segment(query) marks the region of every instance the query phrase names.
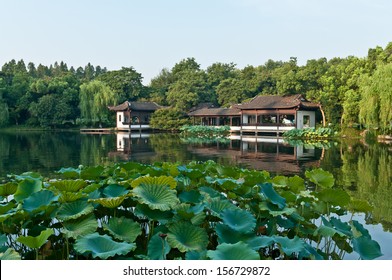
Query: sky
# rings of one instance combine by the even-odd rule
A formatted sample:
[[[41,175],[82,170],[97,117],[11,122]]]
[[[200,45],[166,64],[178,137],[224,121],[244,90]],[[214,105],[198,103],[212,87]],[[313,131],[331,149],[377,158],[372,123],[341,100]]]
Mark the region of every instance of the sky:
[[[0,66],[12,59],[46,65],[62,61],[66,62],[68,66],[83,67],[88,63],[115,70],[131,66],[144,77],[143,83],[147,85],[164,68],[171,68],[182,59],[194,57],[204,70],[214,62],[235,63],[239,69],[249,65],[257,66],[264,64],[268,59],[287,61],[292,57],[296,57],[300,65],[306,64],[306,60],[312,59],[354,56],[365,57],[369,48],[380,46],[384,48],[392,39],[392,1],[388,0],[132,0],[0,0]]]

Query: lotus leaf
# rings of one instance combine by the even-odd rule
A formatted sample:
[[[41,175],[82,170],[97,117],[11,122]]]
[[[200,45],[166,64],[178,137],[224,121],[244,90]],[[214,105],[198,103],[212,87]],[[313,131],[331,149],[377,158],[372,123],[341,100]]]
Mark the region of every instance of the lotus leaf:
[[[128,191],[125,187],[115,184],[111,184],[103,189],[103,193],[105,197],[117,197],[125,195],[129,192]]]
[[[310,171],[306,171],[305,174],[306,178],[307,178],[312,182],[318,186],[326,188],[330,188],[333,187],[335,181],[333,175],[327,171],[324,171],[324,170],[320,168],[321,169],[315,169]]]
[[[21,260],[21,256],[15,250],[11,248],[8,248],[4,253],[0,253],[0,260]]]
[[[210,259],[215,260],[259,260],[260,258],[259,254],[254,250],[251,249],[248,245],[241,241],[238,242],[234,244],[227,244],[225,243],[218,245],[216,251],[208,250],[207,255]]]
[[[274,241],[279,244],[281,249],[286,255],[290,255],[294,253],[301,253],[305,255],[305,256],[310,255],[305,252],[309,252],[308,251],[305,246],[305,242],[302,240],[297,236],[296,236],[292,239],[282,236],[274,236]]]
[[[172,177],[168,176],[164,176],[154,177],[145,176],[135,179],[131,184],[132,188],[135,188],[141,186],[147,186],[168,187],[171,189],[175,189],[177,185],[177,184],[176,180]]]
[[[191,223],[194,225],[200,225],[204,222],[206,218],[206,214],[203,212],[201,212],[195,215],[195,216],[191,218]]]
[[[18,187],[18,185],[16,183],[12,182],[8,182],[8,183],[1,185],[0,186],[0,196],[6,197],[15,193]]]
[[[86,198],[87,196],[86,194],[79,192],[60,192],[59,202],[62,203],[72,202],[83,198]]]
[[[347,205],[350,201],[350,197],[348,193],[346,191],[339,189],[324,189],[315,195],[320,199],[318,200],[320,200],[336,206],[343,206]]]
[[[98,223],[94,215],[87,215],[89,216],[84,216],[77,219],[69,220],[68,220],[63,223],[64,227],[63,226],[62,232],[69,237],[71,237],[75,239],[81,236],[83,236],[94,233],[97,229],[98,225]]]
[[[205,251],[188,251],[185,256],[185,259],[188,260],[208,260],[207,254],[207,250],[203,250]]]
[[[101,198],[95,199],[89,199],[88,202],[91,202],[100,204],[104,207],[109,208],[116,208],[121,205],[125,198],[126,198],[125,196],[121,196],[121,197]]]
[[[15,191],[14,197],[17,202],[20,202],[28,197],[32,194],[41,190],[42,188],[42,181],[38,179],[35,179],[27,178],[18,183],[18,187],[16,193]]]
[[[283,209],[286,205],[286,200],[275,191],[271,183],[265,183],[261,185],[261,191],[267,199],[267,200],[276,205],[280,208],[278,209]]]
[[[50,187],[52,187],[61,192],[77,192],[87,186],[87,182],[86,182],[83,180],[77,179],[79,180],[67,180],[55,181],[50,183]]]
[[[330,220],[331,224],[340,232],[346,235],[351,237],[352,235],[351,227],[348,222],[343,222],[339,219],[335,217],[331,217]]]
[[[76,240],[74,247],[77,252],[82,253],[91,253],[94,258],[107,259],[116,255],[125,255],[134,250],[137,246],[133,243],[131,244],[123,242],[116,242],[111,239],[108,235],[99,235],[97,232],[92,234],[87,235]]]
[[[64,220],[64,221],[78,218],[84,215],[90,214],[94,209],[94,207],[85,200],[78,200],[76,201],[62,204],[59,209],[57,216],[60,220]]]
[[[38,236],[20,236],[15,240],[31,248],[37,249],[41,247],[47,240],[53,233],[54,235],[54,230],[52,229],[45,229],[47,230],[43,230]]]
[[[104,167],[97,165],[99,166],[89,167],[85,168],[81,170],[80,175],[81,178],[85,180],[95,180],[100,178],[104,170]]]
[[[272,180],[273,185],[277,187],[286,187],[288,184],[288,177],[282,176],[275,176]]]
[[[141,229],[140,224],[130,219],[128,219],[124,217],[116,218],[117,217],[113,217],[109,220],[108,224],[103,224],[103,228],[110,232],[115,238],[131,243],[134,242],[137,237],[138,236],[142,233]]]
[[[293,208],[286,207],[282,209],[276,209],[278,208],[277,206],[267,202],[261,202],[259,205],[259,209],[262,211],[268,211],[268,214],[275,217],[277,216],[284,215],[289,216],[295,213],[297,209]]]
[[[208,236],[205,230],[202,228],[197,227],[187,222],[180,222],[173,225],[169,227],[169,232],[167,236],[167,241],[172,248],[178,248],[181,252],[192,251],[201,251],[207,248],[208,242]]]
[[[166,185],[148,184],[141,183],[131,191],[138,199],[139,203],[146,204],[152,209],[157,209],[163,211],[169,210],[177,204],[179,203],[179,199],[177,198],[176,191],[170,188]]]
[[[362,200],[351,200],[348,206],[348,209],[352,212],[361,212],[366,213],[372,211],[373,207],[366,201]]]
[[[206,203],[205,207],[212,211],[211,215],[212,214],[219,217],[223,211],[227,209],[232,209],[236,207],[231,203],[231,202],[226,199],[222,199],[218,197],[216,197],[211,199]]]
[[[233,209],[228,209],[224,210],[221,214],[221,217],[224,223],[230,227],[232,229],[239,232],[244,233],[252,232],[254,230],[256,223],[256,219],[252,214],[245,210],[239,208],[235,208]]]
[[[333,237],[336,233],[337,234],[343,237],[346,236],[345,234],[339,231],[332,227],[324,225],[322,225],[318,227],[314,233],[314,236]]]
[[[292,177],[290,177],[288,178],[288,182],[287,187],[288,185],[289,189],[295,193],[299,193],[300,191],[304,191],[305,189],[305,184],[304,179],[296,175]]]
[[[33,211],[42,209],[46,208],[53,202],[58,200],[58,196],[55,196],[53,192],[48,190],[42,190],[34,193],[24,200],[22,208],[27,211],[29,212],[33,212]]]
[[[181,202],[194,203],[199,203],[201,199],[201,195],[198,191],[194,190],[190,190],[192,191],[187,191],[181,192],[178,196],[181,201]]]
[[[62,175],[64,178],[73,179],[79,178],[80,174],[80,169],[72,168],[62,168],[56,173],[62,174]]]
[[[152,260],[165,260],[167,255],[171,249],[171,248],[168,243],[165,239],[161,232],[159,232],[153,236],[150,240],[148,244],[148,252],[147,256]]]
[[[0,204],[0,215],[6,214],[8,212],[16,206],[16,204],[12,201],[10,202],[9,202],[5,204]]]
[[[350,223],[351,229],[353,233],[354,238],[357,238],[363,236],[370,238],[371,238],[368,230],[361,224],[357,221],[356,220],[352,220]]]
[[[156,221],[158,221],[162,223],[165,223],[173,218],[173,214],[172,211],[166,211],[154,210],[148,207],[147,205],[143,204],[138,204],[135,209],[135,210],[134,214],[139,217],[146,217],[151,220]]]
[[[375,241],[365,236],[360,236],[362,237],[354,238],[353,242],[353,246],[354,250],[355,251],[360,255],[361,259],[368,260],[376,259],[377,258],[381,256],[382,256],[381,250],[379,244]]]
[[[254,234],[246,233],[244,233],[234,230],[227,225],[223,224],[217,224],[215,230],[218,236],[218,242],[221,243],[226,243],[233,244],[242,241],[245,243],[254,236]]]

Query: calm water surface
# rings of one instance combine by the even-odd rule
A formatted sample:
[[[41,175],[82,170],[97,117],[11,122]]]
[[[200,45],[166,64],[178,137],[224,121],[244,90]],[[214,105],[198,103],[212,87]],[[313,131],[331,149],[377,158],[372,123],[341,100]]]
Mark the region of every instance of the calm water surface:
[[[285,143],[281,143],[276,139],[269,139],[246,137],[235,139],[221,143],[201,143],[196,139],[181,139],[177,134],[134,134],[130,136],[126,134],[92,135],[80,134],[76,132],[31,132],[9,133],[0,132],[0,179],[8,174],[19,174],[26,171],[37,171],[44,175],[48,175],[62,167],[76,167],[80,165],[89,165],[108,164],[112,162],[131,161],[150,163],[157,161],[186,162],[194,160],[204,161],[212,159],[222,164],[235,165],[262,170],[266,170],[274,174],[291,175],[295,174],[302,175],[308,169],[320,167],[333,173],[336,179],[336,184],[342,186],[355,198],[367,200],[375,207],[372,213],[366,216],[356,214],[354,218],[366,225],[373,238],[380,243],[383,255],[380,259],[392,259],[392,145],[366,144],[359,141],[345,141],[338,143],[326,143],[323,148],[318,148],[308,145],[296,145]],[[345,257],[349,259],[357,259],[356,255],[352,254]]]

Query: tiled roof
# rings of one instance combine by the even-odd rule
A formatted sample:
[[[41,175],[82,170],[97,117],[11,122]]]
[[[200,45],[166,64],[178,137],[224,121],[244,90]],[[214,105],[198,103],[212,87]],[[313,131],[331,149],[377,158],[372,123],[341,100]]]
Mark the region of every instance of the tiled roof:
[[[297,107],[314,108],[318,108],[319,106],[318,104],[310,102],[306,100],[299,94],[295,95],[288,96],[270,95],[260,95],[255,97],[250,101],[246,103],[236,105],[237,108],[244,109],[285,109]]]
[[[120,105],[109,107],[110,110],[115,111],[124,111],[130,109],[130,110],[139,111],[154,111],[159,109],[163,107],[159,105],[154,102],[136,102],[126,101]]]
[[[204,108],[197,110],[193,111],[188,114],[190,116],[235,116],[240,115],[240,110],[236,108]]]

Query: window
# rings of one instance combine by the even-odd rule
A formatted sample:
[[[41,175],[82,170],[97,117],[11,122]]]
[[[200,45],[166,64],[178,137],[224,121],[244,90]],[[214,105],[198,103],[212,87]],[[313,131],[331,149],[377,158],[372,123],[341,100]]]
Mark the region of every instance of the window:
[[[119,122],[121,122],[121,114],[119,114]]]
[[[308,115],[304,115],[303,118],[303,127],[309,127],[310,125],[310,116]]]

